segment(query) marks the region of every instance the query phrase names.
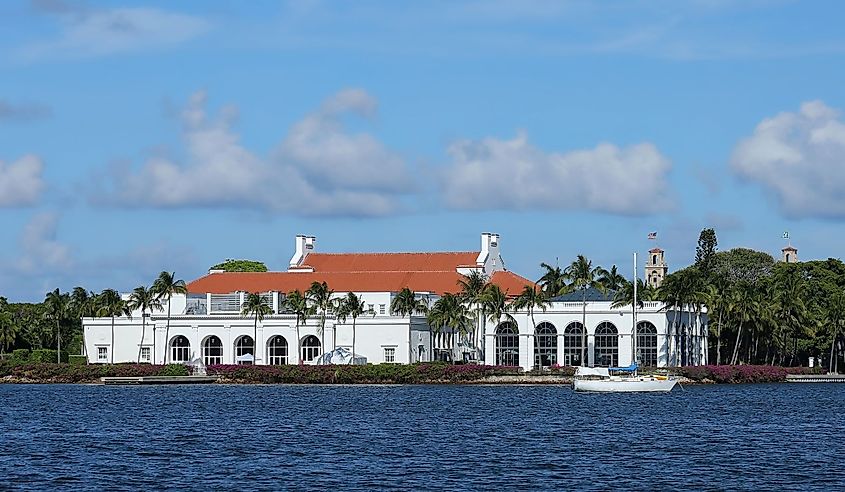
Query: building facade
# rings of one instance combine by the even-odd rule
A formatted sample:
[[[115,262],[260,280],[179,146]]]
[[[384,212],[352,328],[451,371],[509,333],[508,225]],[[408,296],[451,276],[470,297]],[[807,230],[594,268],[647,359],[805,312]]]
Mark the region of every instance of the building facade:
[[[323,354],[341,347],[351,352],[354,338],[354,353],[370,363],[411,363],[438,360],[465,360],[497,365],[518,365],[524,368],[581,363],[580,345],[574,345],[586,311],[586,355],[589,365],[627,365],[632,359],[631,331],[633,318],[630,308],[611,308],[612,300],[591,295],[586,304],[567,296],[556,298],[546,310],[535,312],[533,318],[525,311],[511,313],[506,319],[478,321],[477,332],[460,336],[448,327],[432,330],[423,314],[403,317],[390,313],[390,306],[397,293],[407,287],[429,306],[445,293],[458,293],[460,279],[474,271],[482,273],[512,297],[534,282],[505,269],[498,234],[482,233],[480,247],[477,251],[418,253],[319,253],[313,236],[296,236],[294,253],[285,272],[237,273],[214,271],[187,284],[188,295],[175,295],[162,309],[145,315],[137,311],[123,318],[83,318],[84,347],[90,363],[140,362],[144,363],[229,364],[289,364],[312,363]],[[636,316],[643,344],[638,344],[641,361],[658,366],[703,363],[706,352],[706,315],[665,311],[660,303],[646,303]],[[284,308],[284,295],[295,290],[305,292],[313,282],[325,282],[338,298],[354,291],[364,302],[370,314],[342,321],[329,311],[324,318],[312,315],[303,322]],[[258,323],[241,315],[241,307],[247,292],[262,293],[273,311]]]

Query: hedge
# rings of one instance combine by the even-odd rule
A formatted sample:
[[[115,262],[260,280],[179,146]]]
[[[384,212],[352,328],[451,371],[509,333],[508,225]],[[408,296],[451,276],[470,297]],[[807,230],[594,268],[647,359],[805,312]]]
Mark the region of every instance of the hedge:
[[[68,363],[72,365],[87,365],[88,361],[88,357],[83,355],[70,355],[68,358]]]
[[[477,381],[489,376],[521,374],[520,367],[476,365],[454,365],[439,363],[421,363],[412,365],[392,364],[364,365],[292,365],[270,366],[235,365],[215,365],[207,367],[207,375],[218,375],[235,382],[273,384],[281,383],[306,384],[409,384]]]
[[[43,383],[85,383],[98,382],[101,377],[131,377],[154,376],[185,376],[191,373],[190,368],[181,364],[157,365],[141,364],[85,365],[46,363],[12,364],[5,361],[0,364],[0,378],[10,376],[14,379]]]
[[[57,360],[57,351],[49,349],[37,349],[30,352],[27,362],[34,363],[55,363]],[[68,353],[64,350],[61,354],[61,363],[68,363]]]
[[[671,368],[670,372],[686,377],[694,381],[704,382],[709,381],[722,384],[741,383],[758,383],[781,382],[786,381],[786,376],[792,374],[810,374],[820,372],[820,368],[794,367],[786,367],[763,365],[706,365],[704,366],[694,366]]]

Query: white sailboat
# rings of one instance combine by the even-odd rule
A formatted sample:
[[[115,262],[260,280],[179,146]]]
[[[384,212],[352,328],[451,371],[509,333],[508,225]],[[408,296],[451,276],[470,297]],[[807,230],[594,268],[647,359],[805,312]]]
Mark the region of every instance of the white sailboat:
[[[634,362],[628,367],[597,368],[593,367],[577,367],[573,382],[573,390],[580,392],[667,392],[672,390],[678,381],[670,376],[658,375],[638,375],[637,371],[638,367],[636,360],[636,332],[637,320],[636,316],[637,300],[637,266],[636,253],[634,253],[633,261],[634,267],[634,276],[633,285],[634,293],[632,307],[633,318],[632,341],[632,351]]]

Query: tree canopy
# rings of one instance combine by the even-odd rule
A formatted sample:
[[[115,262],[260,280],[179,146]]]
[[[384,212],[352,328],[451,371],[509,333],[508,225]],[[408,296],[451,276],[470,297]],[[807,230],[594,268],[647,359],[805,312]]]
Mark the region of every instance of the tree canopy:
[[[228,259],[223,262],[217,264],[211,267],[210,270],[222,270],[226,272],[267,272],[268,270],[266,266],[263,262],[241,259]]]

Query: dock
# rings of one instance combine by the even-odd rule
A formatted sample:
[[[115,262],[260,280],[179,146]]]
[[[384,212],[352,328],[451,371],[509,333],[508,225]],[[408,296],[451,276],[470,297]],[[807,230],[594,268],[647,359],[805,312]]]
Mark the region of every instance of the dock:
[[[799,383],[845,383],[845,375],[841,374],[813,374],[809,375],[786,375],[786,382]]]
[[[175,384],[208,384],[216,382],[219,378],[216,376],[198,376],[155,376],[133,377],[101,377],[101,382],[106,385],[152,385]]]

